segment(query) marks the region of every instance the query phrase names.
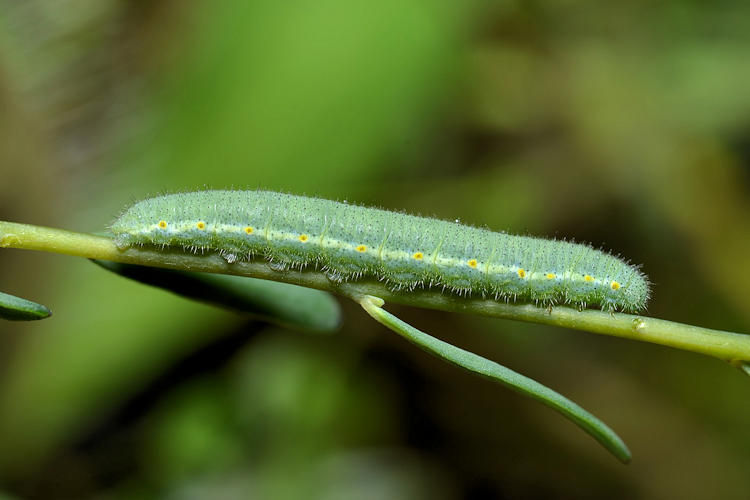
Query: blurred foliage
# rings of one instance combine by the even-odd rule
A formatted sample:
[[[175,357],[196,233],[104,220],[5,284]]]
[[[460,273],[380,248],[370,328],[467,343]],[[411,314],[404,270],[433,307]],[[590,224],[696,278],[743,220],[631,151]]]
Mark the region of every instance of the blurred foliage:
[[[750,6],[745,2],[635,2],[547,1],[455,2],[422,0],[259,2],[130,2],[103,0],[59,2],[0,0],[0,219],[100,232],[129,201],[152,193],[201,187],[262,187],[409,210],[508,231],[587,240],[640,262],[655,284],[650,315],[709,327],[750,333],[750,142]],[[115,277],[82,260],[7,250],[0,255],[0,288],[53,306],[56,315],[40,323],[0,324],[0,490],[24,498],[272,498],[666,498],[724,498],[750,489],[750,386],[743,375],[712,359],[649,345],[501,321],[405,309],[396,313],[421,329],[499,361],[570,396],[608,422],[629,443],[635,461],[624,468],[575,428],[543,407],[430,358],[371,321],[357,306],[345,307],[344,328],[336,336],[319,337],[278,330]]]

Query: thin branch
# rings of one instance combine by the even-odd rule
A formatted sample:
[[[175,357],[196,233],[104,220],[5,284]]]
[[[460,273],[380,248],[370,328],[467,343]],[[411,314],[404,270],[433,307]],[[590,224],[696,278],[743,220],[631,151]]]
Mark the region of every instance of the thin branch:
[[[118,249],[111,238],[23,224],[0,222],[0,247],[46,251],[88,258],[190,271],[230,274],[284,282],[332,292],[359,300],[366,295],[376,296],[390,302],[420,307],[496,317],[550,325],[649,342],[713,356],[740,367],[742,361],[750,361],[750,335],[709,329],[637,315],[589,310],[579,311],[569,307],[557,306],[547,310],[530,304],[511,304],[478,297],[461,297],[431,289],[393,291],[384,283],[372,278],[338,283],[330,280],[325,273],[315,269],[295,270],[274,270],[263,260],[240,261],[230,264],[216,254],[196,255],[171,249],[139,248]]]

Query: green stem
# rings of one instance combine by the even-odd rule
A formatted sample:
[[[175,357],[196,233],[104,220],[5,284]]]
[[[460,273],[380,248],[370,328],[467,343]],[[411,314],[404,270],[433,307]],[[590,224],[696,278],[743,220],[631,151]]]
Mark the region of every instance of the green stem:
[[[419,288],[411,291],[393,291],[375,278],[339,283],[329,280],[325,273],[314,269],[280,271],[271,269],[264,260],[255,260],[230,264],[216,254],[196,255],[170,249],[163,250],[146,247],[119,249],[111,238],[42,227],[0,221],[0,247],[37,250],[118,262],[192,271],[239,275],[290,283],[340,294],[358,300],[367,295],[377,296],[389,302],[441,310],[474,314],[552,325],[659,344],[713,356],[738,366],[744,361],[750,361],[750,335],[708,329],[637,315],[589,310],[580,311],[562,306],[545,309],[529,304],[510,304],[477,297],[460,297],[435,290]]]

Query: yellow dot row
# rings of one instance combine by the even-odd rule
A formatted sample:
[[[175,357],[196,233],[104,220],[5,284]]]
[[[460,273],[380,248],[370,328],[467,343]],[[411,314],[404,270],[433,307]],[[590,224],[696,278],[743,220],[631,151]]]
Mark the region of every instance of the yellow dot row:
[[[478,261],[475,259],[471,259],[467,261],[469,267],[476,269],[478,265]],[[423,252],[416,252],[411,256],[416,260],[423,260],[424,256]],[[517,271],[518,276],[523,279],[527,276],[526,270],[520,267]],[[611,290],[617,290],[621,287],[620,283],[616,281],[612,281],[610,284]],[[205,222],[199,220],[196,224],[196,228],[200,230],[205,230],[206,226]],[[367,251],[367,247],[364,245],[360,245],[355,248],[357,252],[363,253]],[[306,234],[301,234],[298,240],[304,243],[309,240],[309,236]],[[166,229],[168,224],[165,220],[161,220],[158,224],[158,227],[162,229]],[[248,226],[243,229],[248,234],[252,234],[254,231],[254,227]],[[593,282],[594,278],[588,274],[583,277],[586,282]],[[556,278],[555,273],[546,273],[546,278],[551,280]]]
[[[198,221],[196,224],[196,228],[201,231],[206,229],[206,223],[203,221]],[[161,229],[165,229],[169,226],[166,220],[160,220],[157,225]],[[254,232],[254,228],[250,226],[245,226],[244,230],[247,234],[251,234]],[[303,240],[304,241],[307,239]]]

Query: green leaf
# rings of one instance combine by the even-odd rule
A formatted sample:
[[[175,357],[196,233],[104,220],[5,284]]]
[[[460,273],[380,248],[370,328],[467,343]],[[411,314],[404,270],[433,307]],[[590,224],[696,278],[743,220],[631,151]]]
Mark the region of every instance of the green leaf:
[[[609,451],[625,464],[631,460],[630,451],[619,436],[600,420],[573,402],[549,388],[535,381],[499,364],[435,338],[417,329],[381,308],[384,303],[382,299],[367,295],[359,301],[362,306],[374,319],[423,349],[454,364],[498,382],[520,393],[531,397],[551,407],[573,422],[596,439]]]
[[[40,304],[18,297],[0,292],[0,317],[7,320],[26,321],[43,319],[51,316],[51,311],[46,307]]]
[[[237,276],[187,272],[97,260],[91,261],[108,270],[130,279],[167,290],[181,296],[227,309],[244,313],[265,321],[295,329],[323,333],[333,332],[339,327],[341,314],[338,302],[328,293],[321,291],[283,283]]]

